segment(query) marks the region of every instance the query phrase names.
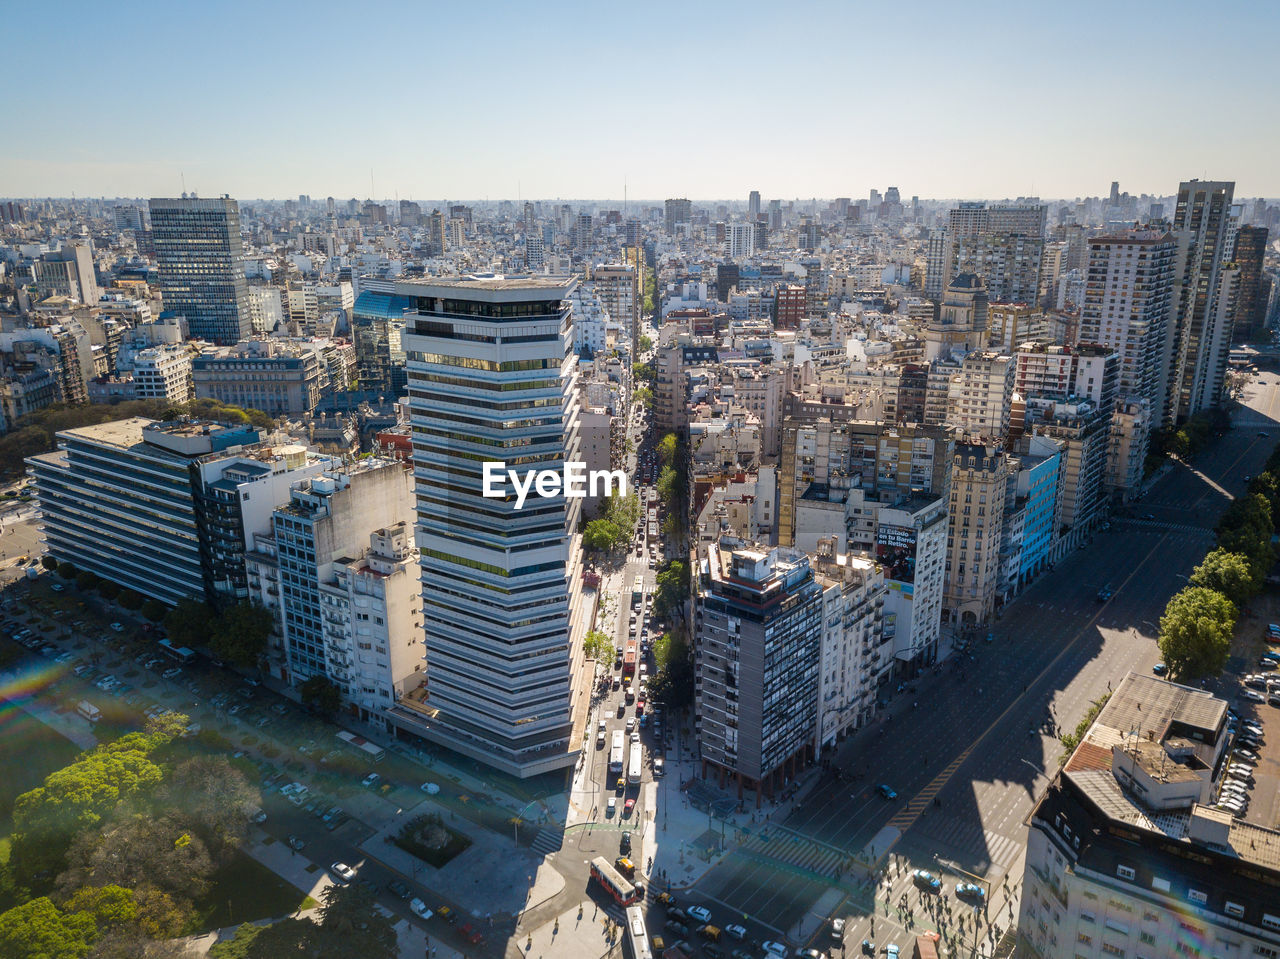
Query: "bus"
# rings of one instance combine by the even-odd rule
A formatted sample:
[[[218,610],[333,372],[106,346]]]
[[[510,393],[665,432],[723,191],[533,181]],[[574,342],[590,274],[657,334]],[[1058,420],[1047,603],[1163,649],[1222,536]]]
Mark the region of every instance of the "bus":
[[[624,746],[624,732],[621,730],[614,730],[612,736],[612,741],[610,755],[609,769],[611,773],[623,773]]]
[[[161,651],[168,656],[178,662],[185,665],[189,663],[193,660],[195,655],[193,651],[186,647],[175,647],[169,639],[165,638],[158,642]]]
[[[632,959],[654,959],[644,921],[642,909],[637,905],[631,905],[626,908],[625,914],[627,929],[627,939]]]
[[[628,640],[624,652],[622,677],[624,682],[630,679],[634,676],[637,663],[637,641],[636,636],[632,635]]]
[[[627,772],[627,781],[629,785],[637,785],[641,782],[642,766],[642,747],[640,743],[634,742],[630,747],[629,758]]]
[[[622,876],[613,865],[605,857],[597,857],[591,861],[590,870],[591,877],[600,883],[616,902],[625,907],[641,900],[643,896],[643,890]]]
[[[341,730],[335,735],[345,744],[359,751],[366,759],[375,764],[381,763],[385,758],[385,749],[375,743],[369,741],[363,737],[345,730]]]
[[[634,578],[632,588],[632,605],[641,602],[643,595],[643,578],[642,574],[637,574]]]

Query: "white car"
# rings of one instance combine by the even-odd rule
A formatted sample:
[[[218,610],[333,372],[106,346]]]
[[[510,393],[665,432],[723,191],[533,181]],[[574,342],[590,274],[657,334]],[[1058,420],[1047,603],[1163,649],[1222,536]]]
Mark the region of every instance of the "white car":
[[[711,922],[711,913],[706,907],[700,906],[691,906],[686,909],[687,914],[693,919],[705,924]]]
[[[1259,693],[1251,689],[1246,689],[1241,690],[1241,698],[1260,703],[1265,702],[1265,697]]]
[[[423,782],[420,787],[421,791],[429,795],[435,795],[440,792],[440,788],[437,783]]]
[[[432,910],[428,908],[425,902],[418,898],[413,898],[409,905],[411,912],[421,919],[426,920],[430,919],[433,914]]]
[[[120,622],[114,622],[109,625],[111,629],[116,632],[123,632],[124,627]]]
[[[761,945],[765,951],[783,959],[787,956],[787,947],[782,943],[775,941],[764,941]]]
[[[724,933],[739,941],[743,941],[747,934],[746,928],[740,925],[732,924],[724,927]]]
[[[615,815],[617,806],[616,797],[610,796],[607,801],[606,812],[606,817],[611,817]]]
[[[354,869],[348,865],[339,861],[332,864],[329,868],[330,873],[340,884],[345,885],[349,883],[354,879],[356,874]]]

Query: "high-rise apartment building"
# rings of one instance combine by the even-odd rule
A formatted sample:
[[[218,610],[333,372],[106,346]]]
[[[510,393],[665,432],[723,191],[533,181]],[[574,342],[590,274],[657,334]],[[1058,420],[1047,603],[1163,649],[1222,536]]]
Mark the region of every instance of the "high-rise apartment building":
[[[1047,210],[1043,205],[996,205],[988,207],[985,203],[964,202],[950,211],[946,233],[931,235],[927,252],[926,295],[936,299],[946,290],[953,277],[966,272],[981,275],[992,301],[1035,303],[1038,294]]]
[[[226,196],[212,199],[186,198],[154,198],[149,201],[152,243],[157,263],[159,285],[165,311],[185,317],[192,338],[207,340],[220,345],[232,345],[252,335],[252,319],[244,267],[238,203]]]
[[[397,282],[395,291],[415,298],[416,310],[405,333],[417,493],[417,539],[420,555],[428,679],[422,698],[406,697],[392,714],[394,722],[511,774],[523,777],[575,765],[581,736],[573,715],[586,626],[578,592],[580,552],[574,540],[582,500],[534,495],[519,508],[509,484],[502,484],[502,498],[486,497],[482,462],[499,461],[507,468],[556,470],[579,457],[577,367],[568,297],[575,283],[565,278],[488,276]]]
[[[183,404],[194,397],[191,355],[184,345],[162,345],[142,350],[135,354],[133,376],[135,395],[138,399],[155,399],[172,404]]]
[[[1078,330],[1079,343],[1107,347],[1119,355],[1119,394],[1147,400],[1155,416],[1162,416],[1166,406],[1172,337],[1171,312],[1177,247],[1171,235],[1154,231],[1133,231],[1125,234],[1105,235],[1089,239],[1088,277]]]
[[[1268,228],[1264,226],[1243,226],[1237,232],[1234,246],[1233,259],[1240,273],[1239,288],[1237,297],[1234,330],[1235,339],[1244,340],[1257,336],[1265,326],[1270,280],[1263,271],[1263,263],[1268,240]]]
[[[665,225],[667,233],[675,233],[679,224],[688,224],[692,218],[692,205],[690,200],[685,198],[666,199],[664,206],[665,220]]]
[[[950,495],[947,572],[944,605],[946,619],[963,627],[986,623],[993,612],[1000,578],[1000,556],[1009,474],[1009,459],[997,448],[958,442],[954,448]]]
[[[753,190],[749,192],[748,201],[748,218],[753,221],[759,218],[761,210],[761,196],[759,191]]]
[[[699,680],[695,711],[703,773],[716,772],[723,787],[732,781],[740,797],[744,790],[755,790],[758,798],[770,797],[812,759],[818,726],[819,672],[823,616],[823,589],[815,579],[807,555],[793,551],[765,550],[723,540],[707,545],[696,590],[695,669]]]
[[[1190,180],[1179,185],[1173,223],[1179,257],[1175,279],[1176,340],[1172,352],[1168,419],[1183,419],[1221,402],[1229,354],[1238,272],[1227,269],[1227,240],[1234,187],[1234,182]]]
[[[731,259],[739,259],[752,256],[755,250],[754,241],[755,223],[736,223],[727,224],[725,247],[725,253]]]

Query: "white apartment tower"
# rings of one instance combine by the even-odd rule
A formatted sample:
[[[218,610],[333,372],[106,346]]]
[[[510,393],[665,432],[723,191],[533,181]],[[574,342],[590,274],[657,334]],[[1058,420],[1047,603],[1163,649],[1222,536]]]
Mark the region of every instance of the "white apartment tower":
[[[1119,355],[1119,394],[1146,400],[1157,420],[1152,426],[1161,426],[1169,388],[1170,349],[1174,341],[1170,327],[1176,248],[1173,235],[1151,231],[1133,231],[1125,234],[1100,236],[1090,239],[1087,283],[1079,323],[1078,342],[1111,348]]]
[[[582,500],[532,495],[519,510],[509,483],[504,498],[484,497],[483,461],[499,461],[509,470],[558,469],[567,461],[579,460],[579,420],[570,295],[577,281],[562,277],[483,276],[396,282],[396,293],[414,298],[417,313],[409,313],[403,341],[407,359],[427,666],[425,694],[416,702],[408,696],[391,716],[397,724],[509,774],[524,777],[576,764],[579,744],[572,713],[586,624],[579,605],[579,552],[575,537]]]

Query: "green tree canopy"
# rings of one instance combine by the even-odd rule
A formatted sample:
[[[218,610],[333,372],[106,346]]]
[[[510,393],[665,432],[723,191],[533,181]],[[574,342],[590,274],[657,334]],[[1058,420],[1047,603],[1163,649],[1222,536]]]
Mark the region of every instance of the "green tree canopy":
[[[584,640],[584,650],[588,657],[599,661],[612,660],[615,654],[616,648],[608,636],[603,632],[596,630],[590,630]]]
[[[1199,586],[1189,586],[1171,598],[1159,623],[1160,633],[1159,646],[1165,662],[1175,677],[1184,680],[1219,674],[1226,665],[1236,614],[1235,605],[1221,593]]]
[[[638,347],[640,352],[644,353],[652,350],[654,344],[652,338],[647,335],[643,335],[639,338]]]
[[[1219,548],[1208,553],[1190,577],[1191,585],[1215,590],[1228,598],[1235,606],[1240,606],[1256,593],[1258,585],[1248,557]]]
[[[654,596],[654,611],[657,616],[666,616],[671,612],[682,607],[690,592],[690,579],[688,565],[682,561],[673,560],[657,574],[657,586]]]
[[[167,613],[164,619],[164,625],[169,637],[175,646],[194,648],[208,646],[211,638],[215,616],[214,612],[208,604],[193,597],[185,597]]]
[[[265,650],[274,622],[272,614],[262,605],[247,603],[240,603],[223,610],[214,622],[209,641],[209,647],[216,657],[245,668],[254,668]]]
[[[662,438],[657,445],[657,453],[660,461],[665,467],[674,465],[679,446],[679,442],[675,433],[667,433]]]
[[[653,381],[656,376],[655,371],[652,365],[647,363],[635,363],[632,367],[633,380],[638,383],[648,383]]]
[[[634,402],[647,410],[652,407],[653,397],[652,390],[646,386],[641,386],[634,391],[633,398]]]
[[[330,715],[337,712],[341,705],[341,693],[337,686],[322,675],[316,675],[311,677],[302,683],[299,688],[302,703],[323,715]]]
[[[84,959],[98,935],[97,925],[90,914],[83,912],[63,912],[47,897],[42,896],[10,909],[0,915],[0,955],[10,959]]]
[[[588,522],[583,532],[582,543],[583,547],[586,551],[604,553],[614,551],[629,542],[629,532],[622,530],[615,524],[606,519],[599,519]]]

